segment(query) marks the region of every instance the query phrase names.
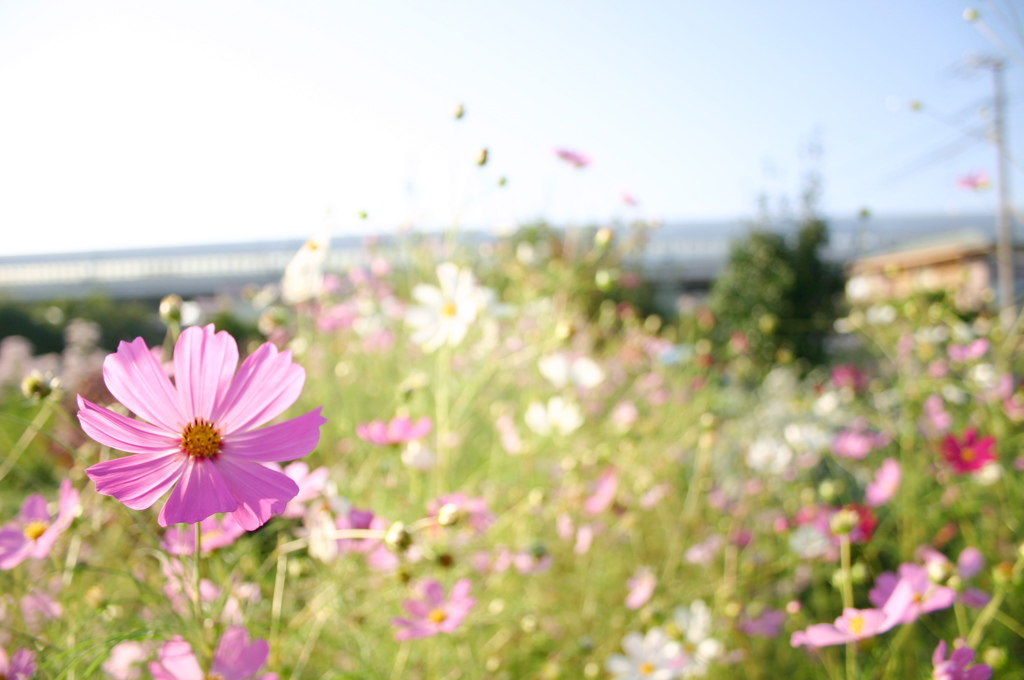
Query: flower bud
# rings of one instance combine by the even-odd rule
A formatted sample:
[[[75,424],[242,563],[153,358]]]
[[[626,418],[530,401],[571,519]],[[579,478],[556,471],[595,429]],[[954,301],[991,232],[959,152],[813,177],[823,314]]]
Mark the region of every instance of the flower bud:
[[[847,535],[856,527],[860,520],[859,514],[854,510],[848,508],[844,508],[836,512],[830,519],[830,529],[832,533],[838,536]]]
[[[1001,562],[993,567],[992,574],[993,581],[997,584],[1006,584],[1010,582],[1013,576],[1013,565],[1008,562]]]
[[[183,302],[181,296],[174,294],[165,296],[160,302],[159,307],[159,315],[161,319],[166,325],[177,324],[181,323],[181,313]]]
[[[1008,654],[1006,649],[1002,647],[989,647],[982,652],[981,658],[984,664],[988,665],[994,670],[998,669],[1004,666],[1008,659]]]
[[[44,375],[37,370],[34,370],[22,378],[21,385],[21,391],[26,398],[37,400],[45,399],[60,387],[60,383],[59,379],[49,374]]]
[[[979,20],[979,13],[973,8],[968,8],[964,9],[962,16],[965,21],[969,22],[973,22]]]
[[[461,103],[457,103],[452,112],[453,117],[457,120],[459,120],[463,118],[465,114],[465,106]]]
[[[483,166],[487,164],[489,152],[487,148],[483,148],[478,151],[475,159],[475,163],[479,166]]]
[[[465,514],[457,504],[449,502],[441,506],[438,510],[436,520],[440,526],[452,526],[456,524],[464,518]]]
[[[402,553],[412,545],[412,536],[403,522],[397,521],[391,525],[385,534],[384,541],[386,546],[395,553]]]

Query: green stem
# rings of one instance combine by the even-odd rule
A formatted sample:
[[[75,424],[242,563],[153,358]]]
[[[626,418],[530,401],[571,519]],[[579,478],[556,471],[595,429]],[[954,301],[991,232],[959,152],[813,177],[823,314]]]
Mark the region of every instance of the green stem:
[[[853,597],[851,559],[851,544],[849,534],[844,533],[839,535],[841,551],[842,595],[844,609],[853,608]],[[859,675],[857,660],[857,648],[855,642],[847,642],[846,647],[846,680],[855,680]]]
[[[42,401],[40,408],[35,417],[12,448],[0,466],[0,481],[6,476],[43,426],[53,411],[52,398],[47,398]]]

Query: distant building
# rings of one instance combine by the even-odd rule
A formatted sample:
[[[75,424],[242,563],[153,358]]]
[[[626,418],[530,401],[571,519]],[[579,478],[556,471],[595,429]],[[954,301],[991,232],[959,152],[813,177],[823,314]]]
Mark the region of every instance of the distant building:
[[[852,302],[866,304],[886,300],[905,298],[914,293],[944,290],[953,294],[957,305],[963,309],[978,309],[990,303],[996,286],[996,244],[993,236],[978,229],[967,229],[910,240],[884,250],[852,259],[846,265],[846,295]],[[1024,288],[1024,243],[1017,242],[1014,247],[1015,291],[1018,296]]]

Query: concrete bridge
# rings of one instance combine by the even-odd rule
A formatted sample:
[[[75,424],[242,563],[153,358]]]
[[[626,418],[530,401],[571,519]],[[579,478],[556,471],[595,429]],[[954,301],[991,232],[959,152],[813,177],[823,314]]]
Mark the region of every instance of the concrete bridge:
[[[97,292],[118,299],[156,299],[174,292],[186,297],[208,296],[220,293],[237,294],[247,285],[262,285],[280,280],[287,264],[302,245],[303,239],[42,255],[0,256],[0,298],[22,301],[83,297]],[[744,235],[750,226],[740,220],[667,223],[650,233],[646,249],[634,260],[647,278],[657,284],[662,296],[669,298],[681,293],[700,293],[706,291],[726,260],[732,240]],[[984,216],[932,216],[838,220],[829,221],[831,243],[825,255],[834,261],[846,262],[859,256],[926,235],[971,228],[994,235],[994,217]],[[339,271],[365,261],[366,251],[362,236],[332,238],[327,264],[328,270]],[[399,242],[393,237],[379,237],[378,249],[382,254],[397,253]],[[467,232],[465,239],[474,242],[501,238],[481,232]]]

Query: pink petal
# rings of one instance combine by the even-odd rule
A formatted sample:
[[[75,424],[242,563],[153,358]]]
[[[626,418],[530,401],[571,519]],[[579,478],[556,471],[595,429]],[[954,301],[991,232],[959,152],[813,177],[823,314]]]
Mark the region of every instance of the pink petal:
[[[181,452],[169,453],[158,452],[137,454],[102,462],[87,468],[85,472],[96,485],[97,492],[104,495],[111,495],[130,508],[137,510],[148,508],[169,489],[182,474],[188,459],[187,455]]]
[[[444,602],[445,596],[444,591],[440,583],[435,580],[428,580],[423,588],[424,600],[426,604],[432,608],[441,606]]]
[[[0,569],[5,570],[14,568],[30,556],[32,549],[32,542],[27,540],[21,528],[5,528],[0,531]]]
[[[214,326],[210,324],[203,328],[189,327],[182,332],[174,348],[175,381],[185,416],[191,421],[195,418],[211,419],[215,405],[222,400],[230,385],[239,357],[237,345],[233,337],[225,331],[215,332]]]
[[[137,420],[131,419],[103,407],[98,406],[79,396],[78,401],[80,409],[78,416],[81,426],[88,436],[100,443],[113,449],[130,453],[167,453],[179,449],[180,434],[173,434],[159,427]]]
[[[226,455],[220,455],[214,463],[229,485],[238,504],[232,515],[237,522],[248,531],[252,531],[263,525],[273,514],[282,514],[289,500],[297,495],[298,487],[295,482],[282,473],[267,468],[259,464],[233,458]]]
[[[305,380],[304,368],[292,362],[290,351],[280,352],[269,342],[261,346],[243,362],[222,400],[214,408],[213,419],[224,435],[255,428],[265,423],[291,406],[299,396]]]
[[[196,658],[190,645],[179,636],[175,636],[172,640],[164,644],[158,652],[158,661],[149,663],[149,668],[154,680],[205,680],[205,676]]]
[[[223,633],[216,649],[211,669],[211,673],[220,675],[226,680],[243,680],[252,676],[262,667],[266,660],[269,652],[268,643],[262,639],[256,639],[250,645],[248,632],[242,626],[232,626]]]
[[[302,416],[272,426],[246,432],[238,432],[223,440],[221,448],[222,454],[254,462],[280,462],[293,460],[305,456],[315,448],[319,440],[319,427],[328,421],[320,415],[321,406]]]
[[[120,342],[117,353],[106,356],[103,366],[104,382],[112,395],[132,412],[167,431],[179,432],[187,421],[181,409],[178,395],[160,364],[154,357],[142,338],[137,338],[130,343]]]
[[[21,508],[20,517],[21,524],[28,524],[35,521],[50,522],[51,517],[47,507],[46,499],[40,494],[36,493],[28,496],[24,501]]]
[[[221,473],[219,467],[209,460],[189,459],[178,481],[160,512],[157,522],[164,527],[178,523],[197,523],[216,513],[235,511],[238,506],[231,489]]]

